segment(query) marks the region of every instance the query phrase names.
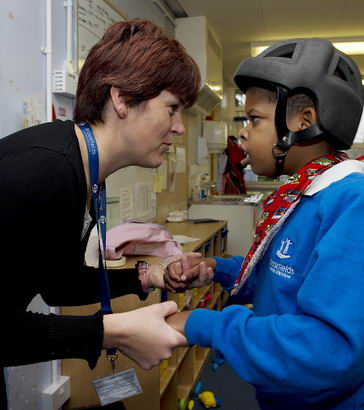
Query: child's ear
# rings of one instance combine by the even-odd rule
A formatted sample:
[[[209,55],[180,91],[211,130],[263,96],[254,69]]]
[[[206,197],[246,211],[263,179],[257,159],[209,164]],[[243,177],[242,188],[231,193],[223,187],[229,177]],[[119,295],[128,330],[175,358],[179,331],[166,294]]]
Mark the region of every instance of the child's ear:
[[[300,117],[300,125],[299,129],[302,130],[309,127],[317,122],[317,117],[316,110],[311,107],[307,107],[301,112]]]

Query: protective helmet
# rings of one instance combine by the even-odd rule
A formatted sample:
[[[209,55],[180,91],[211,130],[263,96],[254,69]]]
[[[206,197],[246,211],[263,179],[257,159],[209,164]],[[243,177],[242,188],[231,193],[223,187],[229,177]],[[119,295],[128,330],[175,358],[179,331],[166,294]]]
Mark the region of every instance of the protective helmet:
[[[349,149],[356,134],[363,110],[364,93],[360,73],[356,65],[349,57],[338,50],[327,40],[316,38],[301,39],[291,39],[276,43],[257,56],[244,60],[235,73],[235,81],[238,87],[243,91],[252,86],[257,86],[276,90],[278,98],[275,118],[278,136],[278,148],[286,152],[293,144],[325,134],[333,145],[340,149]],[[306,94],[315,101],[318,123],[304,130],[296,132],[288,131],[286,123],[286,112],[287,98],[291,95],[299,93]]]

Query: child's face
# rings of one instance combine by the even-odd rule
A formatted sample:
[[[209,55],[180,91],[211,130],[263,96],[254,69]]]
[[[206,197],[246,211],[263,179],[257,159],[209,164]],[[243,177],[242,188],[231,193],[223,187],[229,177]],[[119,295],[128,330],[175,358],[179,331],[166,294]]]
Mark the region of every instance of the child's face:
[[[270,102],[256,90],[252,89],[247,91],[245,109],[248,119],[248,125],[244,128],[240,130],[239,135],[242,140],[242,146],[248,155],[248,158],[242,162],[245,165],[250,164],[254,173],[261,175],[273,177],[276,171],[275,164],[275,160],[272,154],[272,147],[277,141],[277,135],[274,121],[276,104]]]

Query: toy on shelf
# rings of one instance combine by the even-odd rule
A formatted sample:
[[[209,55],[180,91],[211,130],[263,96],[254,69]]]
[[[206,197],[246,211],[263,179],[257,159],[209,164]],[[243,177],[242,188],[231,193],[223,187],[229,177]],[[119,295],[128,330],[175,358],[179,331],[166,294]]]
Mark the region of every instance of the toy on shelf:
[[[214,371],[218,371],[221,366],[225,361],[226,360],[219,356],[215,356],[212,360],[212,370]]]
[[[163,360],[162,361],[160,364],[159,368],[160,372],[160,376],[162,375],[164,371],[168,368],[169,364],[169,360],[167,359]]]
[[[212,300],[212,296],[210,292],[208,292],[201,300],[197,307],[198,308],[205,308],[209,301],[210,302]]]
[[[196,385],[195,388],[193,392],[193,396],[198,396],[202,389],[202,382],[199,381]]]
[[[189,400],[187,408],[188,410],[192,410],[193,409],[195,404],[194,400],[190,399],[192,400]]]
[[[186,410],[186,400],[184,399],[179,399],[177,405],[179,410]]]
[[[206,391],[199,394],[199,397],[200,401],[205,408],[215,408],[221,405],[221,403],[213,393],[209,391]]]

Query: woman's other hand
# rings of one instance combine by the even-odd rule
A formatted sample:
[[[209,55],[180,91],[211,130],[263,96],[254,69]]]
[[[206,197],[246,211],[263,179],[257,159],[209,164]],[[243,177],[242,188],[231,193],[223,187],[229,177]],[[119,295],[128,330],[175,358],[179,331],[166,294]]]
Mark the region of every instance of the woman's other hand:
[[[111,348],[115,348],[134,361],[141,367],[147,370],[157,365],[163,360],[169,358],[176,347],[187,345],[186,338],[167,324],[165,318],[177,312],[178,308],[175,302],[170,301],[158,304],[155,304],[132,311],[128,312],[105,315],[103,319],[104,327],[104,338],[103,347],[106,349]]]

